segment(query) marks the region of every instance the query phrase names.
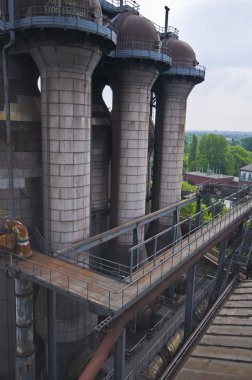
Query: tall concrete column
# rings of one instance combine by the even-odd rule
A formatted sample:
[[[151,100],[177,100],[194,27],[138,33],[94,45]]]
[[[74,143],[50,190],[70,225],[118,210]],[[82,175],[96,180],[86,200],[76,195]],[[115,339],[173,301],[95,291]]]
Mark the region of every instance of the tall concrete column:
[[[118,65],[113,73],[112,83],[113,93],[112,128],[112,174],[111,197],[111,228],[125,223],[135,218],[145,215],[146,201],[146,193],[148,145],[150,100],[150,89],[157,77],[158,73],[154,66],[127,62],[129,63]],[[122,235],[118,239],[114,259],[123,263],[129,264],[128,249],[132,245],[133,241],[132,233]],[[144,230],[138,232],[138,238],[143,239]]]
[[[90,150],[91,128],[91,79],[92,73],[101,56],[101,52],[98,46],[92,45],[88,41],[80,46],[57,46],[56,42],[30,48],[30,52],[38,66],[41,77],[42,115],[43,181],[44,232],[46,239],[51,242],[54,249],[59,249],[73,242],[83,239],[89,235],[90,203]]]
[[[154,161],[153,194],[153,211],[166,207],[173,203],[178,202],[181,198],[181,190],[183,163],[184,145],[184,135],[186,115],[187,98],[195,84],[186,80],[175,81],[162,75],[156,87],[156,96],[157,102]]]
[[[193,81],[182,80],[178,81],[164,75],[159,78],[155,86],[156,97],[157,101],[155,134],[154,153],[153,188],[152,195],[152,211],[158,210],[180,201],[181,197],[182,174],[183,168],[184,138],[187,98],[194,86]],[[173,225],[173,215],[171,214],[151,224],[147,235],[151,236],[163,231]],[[167,247],[172,241],[172,233],[166,233],[158,239],[158,250]],[[149,243],[148,252],[152,255],[152,245]]]
[[[90,166],[91,144],[91,79],[93,71],[101,56],[101,51],[98,45],[88,40],[74,44],[72,39],[69,45],[59,45],[59,39],[31,47],[30,52],[39,69],[41,77],[42,119],[43,187],[44,227],[45,238],[50,242],[54,251],[74,242],[88,237],[90,232]],[[67,370],[69,363],[87,343],[87,337],[91,332],[97,321],[97,316],[89,312],[84,305],[57,294],[56,304],[57,330],[57,349],[58,369],[57,378],[62,380],[67,379]],[[41,288],[36,307],[36,324],[38,332],[47,345],[48,337],[46,318],[47,314],[47,300],[46,295]]]

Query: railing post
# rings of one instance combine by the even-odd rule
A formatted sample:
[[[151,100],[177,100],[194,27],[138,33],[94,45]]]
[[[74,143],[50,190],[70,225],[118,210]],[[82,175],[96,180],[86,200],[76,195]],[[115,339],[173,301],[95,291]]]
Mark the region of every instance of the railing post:
[[[133,252],[134,252],[132,248],[130,248],[130,284],[132,281],[133,267]]]
[[[133,266],[136,266],[138,270],[139,264],[139,245],[138,247],[139,242],[138,231],[138,227],[137,227],[133,229],[133,247],[137,246],[137,247],[134,251],[134,255]]]
[[[156,265],[156,261],[157,247],[157,236],[155,236],[154,245],[154,267]]]
[[[173,213],[173,242],[174,246],[176,244],[177,236],[177,230],[178,218],[179,220],[178,215],[178,209],[176,206],[176,210]]]
[[[201,223],[201,200],[200,196],[197,196],[196,211],[196,227],[199,227]]]

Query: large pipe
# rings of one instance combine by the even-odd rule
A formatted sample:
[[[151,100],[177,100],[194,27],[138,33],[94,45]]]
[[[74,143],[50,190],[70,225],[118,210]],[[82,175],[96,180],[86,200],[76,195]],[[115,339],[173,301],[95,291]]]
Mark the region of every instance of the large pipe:
[[[15,279],[15,290],[16,312],[16,380],[35,380],[35,354],[33,338],[33,287],[32,282],[24,279],[20,280]]]
[[[26,258],[31,256],[32,255],[32,251],[30,245],[28,232],[25,226],[20,222],[15,220],[10,220],[8,219],[4,221],[3,226],[6,231],[12,232],[14,233],[16,237],[16,241],[18,250],[17,254]]]
[[[169,9],[166,5],[164,8],[165,8],[165,34],[167,33],[168,29],[168,16],[170,9],[170,7]]]
[[[11,133],[11,121],[10,110],[9,91],[8,70],[8,66],[7,51],[14,45],[15,41],[15,37],[14,22],[15,22],[14,15],[14,0],[8,0],[9,19],[10,27],[10,39],[8,43],[3,47],[3,71],[4,91],[5,103],[6,125],[6,130],[7,146],[9,170],[9,202],[10,214],[13,219],[14,215],[14,189],[13,168],[13,155]]]

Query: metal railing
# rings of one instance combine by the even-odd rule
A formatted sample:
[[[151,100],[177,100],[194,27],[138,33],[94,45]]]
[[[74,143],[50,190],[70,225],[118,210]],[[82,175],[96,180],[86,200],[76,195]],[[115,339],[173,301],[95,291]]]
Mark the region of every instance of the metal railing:
[[[125,224],[114,228],[110,230],[100,234],[79,242],[61,250],[54,252],[54,257],[66,257],[70,256],[87,251],[104,243],[110,241],[123,234],[132,233],[132,241],[134,240],[133,235],[138,235],[137,230],[143,226],[146,226],[150,223],[166,216],[171,215],[172,212],[177,211],[186,206],[196,201],[196,195],[194,198],[183,200],[177,203],[147,215],[140,217],[129,222]]]
[[[106,9],[110,8],[114,10],[115,12],[119,12],[121,3],[120,0],[100,0],[101,7]],[[122,3],[123,10],[128,9],[138,12],[140,8],[139,4],[136,1],[132,0],[123,0],[123,5]]]
[[[58,259],[72,263],[78,266],[92,270],[102,274],[109,275],[118,279],[119,280],[125,280],[129,276],[130,272],[130,266],[123,264],[97,256],[93,255],[88,252],[82,252],[82,253],[73,257],[69,257],[65,258],[59,256]]]
[[[131,275],[130,276],[132,282],[133,274],[141,268],[144,270],[146,264],[151,262],[155,268],[157,259],[159,266],[164,264],[165,260],[169,259],[173,259],[178,252],[175,247],[180,246],[179,251],[187,246],[188,246],[191,251],[191,244],[193,241],[197,241],[203,236],[205,242],[205,234],[209,234],[210,230],[213,231],[213,227],[217,233],[217,228],[222,222],[222,218],[226,219],[233,216],[236,211],[238,206],[244,204],[244,197],[237,202],[233,204],[228,212],[224,207],[219,215],[215,216],[215,210],[219,204],[223,204],[223,200],[216,202],[207,208],[184,220],[145,240],[130,248],[129,250]],[[148,258],[141,261],[139,259],[141,249],[152,242],[153,250],[153,254],[148,257]],[[159,242],[165,235],[169,235],[175,237],[174,241],[159,249]],[[184,225],[188,228],[188,232],[182,238],[176,236],[178,231],[182,230]],[[194,223],[197,219],[204,219],[205,215],[212,220],[201,223],[200,228]],[[247,188],[234,193],[237,195],[242,195]],[[166,257],[167,250],[172,250],[172,255]],[[247,200],[252,203],[252,194],[249,194]],[[197,235],[197,231],[202,232],[196,236],[193,234]]]
[[[178,239],[172,247],[157,257],[157,252],[156,250],[149,260],[142,261],[140,266],[139,263],[136,272],[131,274],[128,284],[123,287],[122,283],[118,282],[119,289],[115,290],[114,286],[108,283],[108,286],[91,283],[85,280],[85,276],[81,279],[72,274],[70,275],[54,266],[50,267],[50,261],[45,265],[39,263],[31,259],[24,259],[20,262],[17,256],[13,255],[13,262],[8,263],[6,260],[6,255],[3,251],[0,256],[5,260],[0,260],[0,265],[11,267],[15,270],[20,271],[25,275],[35,278],[41,282],[62,290],[63,289],[71,294],[107,309],[116,311],[120,309],[134,298],[172,272],[191,257],[207,243],[223,232],[228,227],[243,217],[251,211],[252,205],[252,195],[249,194],[239,201],[228,211],[206,223],[204,223],[193,233],[189,232],[187,238],[183,239]],[[146,243],[145,241],[130,249],[133,255],[135,251]],[[147,219],[141,217],[138,223],[145,223]],[[156,241],[157,235],[150,239]],[[134,222],[131,222],[130,227],[134,226]],[[182,223],[178,223],[175,228],[181,224]],[[129,228],[129,225],[124,228]],[[103,276],[98,274],[96,276]]]
[[[114,25],[111,20],[107,17],[98,12],[92,11],[83,7],[71,6],[45,5],[41,5],[43,6],[17,7],[15,14],[15,28],[27,26],[34,26],[46,23],[48,26],[52,26],[55,24],[56,27],[61,25],[65,23],[65,25],[74,26],[78,29],[80,21],[89,21],[108,28],[115,33]],[[1,16],[4,29],[8,29],[9,25],[8,21],[10,16],[6,13]],[[45,17],[50,18],[49,21],[46,21]],[[69,24],[68,20],[72,20]]]
[[[170,49],[166,48],[161,49],[161,41],[159,41],[152,43],[145,41],[133,40],[128,41],[121,41],[117,43],[115,51],[111,52],[109,56],[122,58],[125,57],[140,57],[149,59],[153,59],[165,62],[170,65],[172,61]]]

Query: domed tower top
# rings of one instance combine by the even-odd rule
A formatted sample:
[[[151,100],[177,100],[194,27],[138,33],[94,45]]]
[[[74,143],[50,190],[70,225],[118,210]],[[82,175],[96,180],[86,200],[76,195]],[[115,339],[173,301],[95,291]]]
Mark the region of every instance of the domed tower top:
[[[99,0],[19,0],[15,4],[15,28],[17,29],[46,28],[60,28],[76,30],[99,35],[116,43],[116,35],[108,21],[103,20],[101,5]],[[0,14],[5,12],[7,21],[5,26],[5,30],[9,30],[8,13],[8,0],[2,0],[2,6],[0,10]]]
[[[205,74],[205,69],[203,66],[199,66],[199,62],[197,61],[195,53],[191,46],[187,42],[179,40],[176,36],[172,36],[163,40],[162,44],[162,48],[165,52],[168,51],[172,58],[171,68],[163,74],[168,75],[176,75],[196,77],[199,78],[196,80],[200,81],[204,80]]]
[[[172,59],[172,67],[179,67],[177,66],[186,67],[194,67],[198,64],[195,53],[191,46],[188,43],[184,42],[173,36],[164,40],[163,39],[162,48],[166,49],[170,52]]]
[[[109,55],[119,58],[131,58],[152,59],[170,64],[171,58],[167,55],[161,52],[161,44],[160,35],[150,20],[131,12],[124,12],[119,14],[114,21],[116,26],[117,36],[117,42],[116,51]]]
[[[131,48],[139,48],[139,46],[153,50],[160,49],[161,43],[159,34],[152,23],[148,20],[135,14],[131,14],[125,17],[123,13],[122,16],[118,18],[117,23],[118,39],[118,43],[131,44]]]

